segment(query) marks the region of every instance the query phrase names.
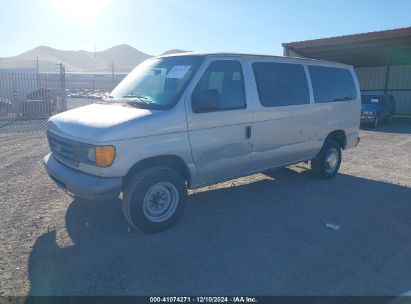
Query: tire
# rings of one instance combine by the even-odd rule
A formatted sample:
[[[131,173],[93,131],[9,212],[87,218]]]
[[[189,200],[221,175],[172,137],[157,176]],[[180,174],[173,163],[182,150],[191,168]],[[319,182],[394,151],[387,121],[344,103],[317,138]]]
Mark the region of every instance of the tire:
[[[379,119],[377,115],[374,119],[374,123],[373,121],[372,126],[374,128],[377,128],[379,123]]]
[[[151,167],[143,170],[134,175],[126,187],[124,191],[122,206],[124,216],[129,225],[134,228],[138,228],[145,232],[152,233],[163,231],[175,224],[182,214],[185,206],[187,191],[184,179],[177,173],[173,170],[165,167]]]
[[[337,173],[339,169],[341,162],[342,158],[341,145],[336,141],[332,139],[326,139],[324,144],[320,151],[315,158],[311,160],[311,168],[313,173],[317,178],[324,179],[330,179],[334,177]]]

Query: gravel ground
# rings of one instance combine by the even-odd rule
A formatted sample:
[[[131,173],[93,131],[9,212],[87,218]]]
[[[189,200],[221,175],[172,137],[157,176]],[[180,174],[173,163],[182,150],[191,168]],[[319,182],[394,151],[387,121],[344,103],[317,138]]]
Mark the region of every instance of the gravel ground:
[[[305,164],[274,171],[266,175],[260,174],[200,189],[190,193],[185,214],[176,226],[160,234],[148,235],[138,231],[130,231],[122,218],[119,201],[99,205],[81,201],[73,201],[53,184],[43,169],[42,157],[49,152],[44,131],[35,130],[22,132],[12,131],[0,133],[0,295],[54,295],[215,294],[349,295],[397,295],[411,290],[411,121],[397,120],[388,125],[383,125],[377,130],[362,130],[360,146],[345,152],[340,174],[332,181],[320,181],[312,178]],[[336,231],[325,227],[326,223],[338,224],[342,227]]]

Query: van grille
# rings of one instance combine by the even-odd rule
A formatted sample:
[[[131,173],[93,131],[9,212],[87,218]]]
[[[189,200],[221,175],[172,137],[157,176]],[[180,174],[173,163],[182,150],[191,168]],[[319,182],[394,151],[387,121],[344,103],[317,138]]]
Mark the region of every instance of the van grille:
[[[70,165],[78,166],[78,156],[79,144],[75,142],[56,135],[49,132],[47,133],[50,149],[54,157],[61,161]]]

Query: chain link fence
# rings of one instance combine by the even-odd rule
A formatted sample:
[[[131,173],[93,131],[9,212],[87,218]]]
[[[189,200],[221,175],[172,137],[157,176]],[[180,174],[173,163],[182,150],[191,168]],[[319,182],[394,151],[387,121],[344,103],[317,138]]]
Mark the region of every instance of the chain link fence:
[[[36,71],[24,71],[0,70],[0,127],[10,122],[18,120],[22,120],[45,119],[57,113],[67,110],[65,83],[65,75],[64,66],[60,66],[60,73],[39,73]]]

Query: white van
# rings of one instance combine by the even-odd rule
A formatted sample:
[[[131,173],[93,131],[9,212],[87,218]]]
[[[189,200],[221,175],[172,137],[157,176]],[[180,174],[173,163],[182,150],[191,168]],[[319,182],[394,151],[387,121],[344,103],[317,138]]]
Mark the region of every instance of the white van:
[[[341,151],[356,146],[359,140],[360,111],[361,107],[358,82],[352,67],[342,64],[297,58],[223,53],[187,53],[153,58],[140,64],[111,92],[107,104],[95,104],[71,110],[54,116],[49,120],[47,133],[51,151],[44,159],[45,166],[51,178],[69,194],[85,199],[102,201],[117,198],[123,191],[123,211],[128,224],[148,232],[160,231],[172,225],[183,212],[187,190],[304,161],[311,161],[312,173],[325,180],[335,176],[341,163]]]

